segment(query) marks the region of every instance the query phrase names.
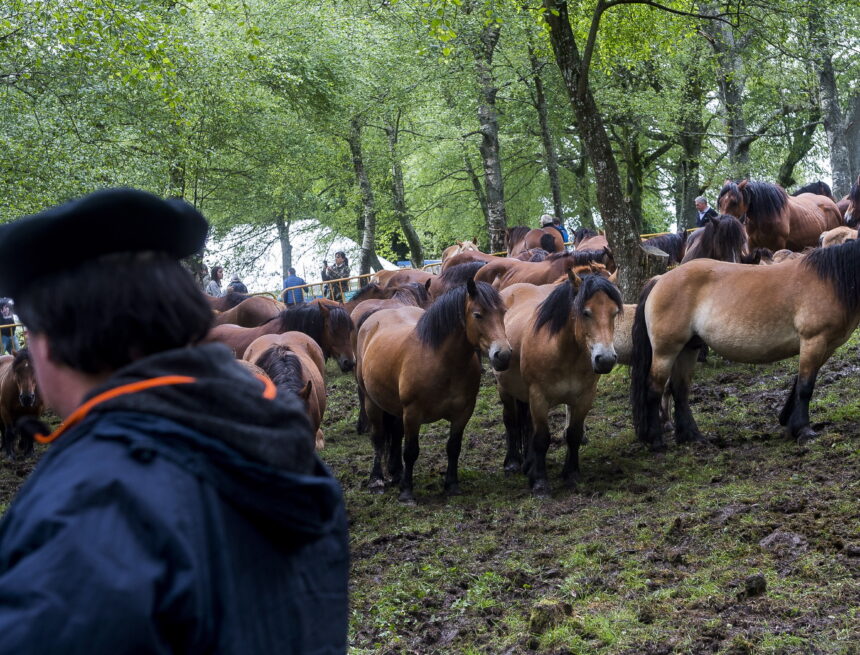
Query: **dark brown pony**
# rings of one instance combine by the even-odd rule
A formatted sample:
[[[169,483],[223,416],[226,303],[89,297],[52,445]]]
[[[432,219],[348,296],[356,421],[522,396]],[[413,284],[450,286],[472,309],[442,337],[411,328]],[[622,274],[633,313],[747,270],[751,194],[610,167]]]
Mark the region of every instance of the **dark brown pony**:
[[[279,335],[266,335],[254,341],[248,348],[244,359],[259,366],[275,385],[279,392],[293,393],[302,400],[315,435],[315,445],[317,450],[324,448],[324,436],[320,427],[326,404],[325,371],[322,351],[316,343],[305,334],[298,332],[289,332]]]
[[[352,370],[355,362],[351,340],[353,323],[348,314],[342,307],[321,303],[308,303],[284,311],[257,328],[245,328],[234,325],[219,325],[210,330],[206,340],[221,342],[231,348],[238,358],[242,358],[249,345],[257,338],[269,334],[278,334],[290,331],[300,331],[314,339],[321,348],[326,358],[335,357],[342,372]]]
[[[684,257],[686,251],[688,235],[687,231],[682,229],[678,232],[653,237],[646,240],[641,244],[644,246],[650,246],[661,250],[669,255],[668,262],[669,266],[680,264]]]
[[[839,202],[845,205],[844,216],[845,224],[849,227],[856,228],[860,227],[860,174],[855,182],[852,186],[848,195]]]
[[[475,280],[489,283],[500,290],[517,283],[523,282],[539,285],[552,283],[575,267],[593,262],[603,264],[609,270],[608,262],[615,263],[607,249],[591,251],[566,251],[552,254],[541,262],[525,262],[510,258],[501,258],[482,267],[475,275]]]
[[[768,363],[800,354],[798,373],[779,418],[789,435],[801,443],[815,435],[809,425],[809,405],[818,372],[836,348],[847,340],[860,321],[860,240],[840,246],[814,250],[804,257],[774,266],[746,266],[705,260],[690,262],[650,281],[642,293],[634,321],[631,394],[634,422],[638,437],[656,449],[664,447],[659,415],[660,399],[665,389],[670,389],[675,403],[675,430],[677,442],[703,440],[690,409],[688,396],[698,347],[704,343],[728,360],[750,363]]]
[[[584,434],[584,421],[595,399],[599,374],[610,372],[618,359],[613,345],[616,317],[622,310],[621,296],[617,288],[605,278],[589,275],[580,279],[571,274],[569,279],[554,287],[538,287],[522,284],[506,289],[501,295],[508,308],[505,318],[505,330],[513,349],[511,364],[506,370],[496,373],[507,437],[506,471],[513,472],[523,467],[535,495],[546,495],[550,491],[546,469],[546,455],[550,440],[548,413],[554,407],[563,403],[568,408],[567,455],[562,477],[574,484],[579,476],[579,450]]]
[[[751,248],[764,247],[776,251],[784,248],[799,251],[806,247],[815,246],[821,233],[842,224],[842,217],[835,203],[826,196],[806,193],[795,197],[788,196],[784,189],[778,185],[744,180],[738,184],[727,182],[721,190],[718,200],[718,208],[721,214],[730,214],[742,220],[745,224]]]
[[[749,244],[747,235],[744,227],[738,219],[730,215],[723,215],[716,218],[710,218],[703,227],[696,230],[688,237],[686,251],[682,259],[682,264],[701,257],[736,263],[741,263],[742,259],[749,251]]]
[[[224,312],[236,306],[243,301],[249,298],[249,295],[238,293],[232,290],[228,290],[224,296],[218,297],[209,296],[208,294],[204,294],[206,299],[210,306],[215,311]]]
[[[807,193],[825,196],[835,201],[830,186],[821,180],[803,186],[791,193],[791,196],[797,197],[802,194]]]
[[[247,327],[256,327],[273,318],[286,308],[283,304],[265,296],[253,296],[247,298],[232,308],[216,314],[214,318],[213,325],[232,324]]]
[[[384,491],[382,460],[387,451],[389,472],[393,481],[400,480],[400,501],[414,504],[413,469],[418,456],[418,437],[421,424],[443,420],[451,422],[447,446],[448,466],[445,478],[445,491],[450,494],[459,494],[458,463],[464,429],[472,414],[479,389],[481,372],[476,349],[488,353],[491,365],[498,370],[504,369],[510,361],[511,349],[504,332],[504,307],[497,292],[485,284],[470,282],[466,286],[456,287],[439,299],[426,311],[413,307],[386,309],[370,315],[359,329],[357,353],[357,379],[365,398],[365,406],[372,430],[372,438],[375,454],[369,485],[372,491]],[[404,437],[406,445],[401,462],[401,441]]]
[[[565,250],[563,238],[560,231],[552,227],[533,229],[526,226],[514,226],[505,229],[505,246],[509,257],[534,248],[540,248],[552,253]]]
[[[37,389],[35,374],[27,348],[21,348],[14,357],[10,355],[0,356],[0,423],[2,423],[2,448],[7,458],[14,459],[16,444],[19,440],[25,457],[33,452],[33,438],[24,431],[19,432],[16,424],[23,416],[38,419],[43,410],[43,404]]]
[[[431,299],[435,300],[454,287],[465,285],[468,280],[474,280],[478,270],[485,266],[485,262],[475,261],[455,265],[447,268],[438,276],[432,280],[428,289]]]
[[[376,275],[379,286],[385,289],[404,285],[410,283],[415,283],[424,284],[429,280],[435,278],[435,274],[430,273],[426,271],[417,269],[401,269],[396,271],[380,271]],[[476,251],[467,251],[470,252],[478,252]]]

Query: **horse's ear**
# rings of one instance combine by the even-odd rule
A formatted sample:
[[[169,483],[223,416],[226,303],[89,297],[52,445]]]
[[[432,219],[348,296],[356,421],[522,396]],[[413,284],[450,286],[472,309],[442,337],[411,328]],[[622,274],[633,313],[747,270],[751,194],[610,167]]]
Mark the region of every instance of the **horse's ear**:
[[[711,216],[708,220],[713,224],[715,228],[719,226],[719,222],[720,224],[719,218]]]
[[[618,269],[617,269],[609,275],[608,279],[611,283],[616,284],[617,284],[618,278]]]
[[[477,247],[479,243],[478,237],[476,236],[474,236],[472,240],[472,243]]]
[[[326,317],[328,316],[329,312],[329,307],[326,303],[320,302],[318,302],[318,305],[321,316]]]
[[[477,295],[477,288],[474,279],[470,278],[467,282],[466,286],[468,295],[473,298]]]
[[[308,399],[311,393],[313,385],[311,380],[308,380],[304,387],[298,392],[299,397],[304,400]]]
[[[738,187],[739,189],[743,189],[748,185],[749,181],[748,179],[744,179],[738,185]]]
[[[582,282],[581,278],[577,274],[571,267],[567,272],[568,279],[571,283],[574,288],[577,289],[579,288]]]
[[[428,278],[424,285],[426,290],[429,292],[432,282],[433,278]]]

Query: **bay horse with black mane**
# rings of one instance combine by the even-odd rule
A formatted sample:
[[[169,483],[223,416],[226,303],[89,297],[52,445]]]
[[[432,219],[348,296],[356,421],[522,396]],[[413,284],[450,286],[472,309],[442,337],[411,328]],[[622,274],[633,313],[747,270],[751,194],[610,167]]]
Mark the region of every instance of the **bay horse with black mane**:
[[[326,303],[305,303],[300,306],[282,311],[274,318],[255,328],[246,328],[233,325],[221,325],[213,327],[205,340],[224,343],[233,350],[237,358],[242,358],[249,345],[257,338],[267,334],[278,334],[290,331],[300,331],[314,339],[321,348],[326,358],[335,357],[341,370],[345,372],[353,369],[355,360],[351,339],[353,323],[345,309],[340,306],[333,306]]]
[[[774,251],[786,248],[797,251],[816,245],[820,234],[842,224],[842,217],[835,203],[827,196],[805,193],[795,197],[789,196],[781,186],[769,183],[744,180],[738,184],[728,181],[721,190],[717,201],[720,214],[729,214],[744,221],[751,248],[764,247]]]
[[[7,355],[0,356],[0,422],[2,430],[2,448],[7,458],[12,459],[15,454],[16,442],[20,442],[25,457],[33,452],[33,437],[25,430],[19,430],[17,423],[23,416],[38,419],[43,410],[43,402],[38,392],[36,379],[28,349],[22,347],[15,356]]]
[[[710,218],[704,225],[693,232],[688,238],[686,252],[682,259],[682,263],[701,258],[707,258],[736,263],[743,263],[742,258],[749,253],[749,244],[746,230],[738,219],[730,215],[723,215]]]
[[[571,272],[568,280],[556,286],[513,285],[501,293],[508,308],[505,318],[505,330],[513,349],[510,367],[495,373],[502,402],[507,441],[507,452],[504,465],[507,472],[514,472],[522,468],[528,476],[534,495],[547,495],[550,490],[546,469],[546,455],[550,441],[548,418],[549,410],[563,403],[568,409],[568,423],[566,431],[567,455],[562,476],[568,483],[575,484],[579,476],[579,450],[584,434],[584,421],[594,401],[599,375],[610,372],[618,359],[613,345],[616,319],[623,308],[619,290],[605,278],[593,275],[578,278]]]
[[[357,352],[357,380],[365,398],[365,406],[371,427],[375,458],[368,486],[373,491],[383,491],[385,485],[382,467],[383,456],[388,453],[388,467],[392,482],[400,481],[400,501],[414,504],[413,471],[419,452],[418,436],[421,424],[444,420],[450,421],[449,437],[446,448],[448,463],[445,479],[445,491],[449,494],[459,494],[458,463],[464,429],[472,414],[479,389],[481,372],[476,349],[488,354],[491,367],[502,371],[510,361],[511,349],[504,332],[504,307],[498,293],[488,285],[471,281],[464,286],[456,287],[437,300],[426,312],[414,306],[382,310],[369,316],[359,329]],[[405,437],[405,447],[401,461],[401,441]]]
[[[749,363],[770,363],[800,354],[798,371],[778,420],[800,444],[815,436],[809,425],[809,405],[818,372],[837,347],[845,343],[860,321],[860,240],[843,245],[812,251],[804,257],[774,266],[748,266],[704,260],[692,261],[650,281],[643,291],[634,320],[631,395],[634,423],[638,437],[656,450],[664,447],[658,409],[664,389],[670,389],[675,402],[675,429],[677,442],[699,441],[703,439],[690,409],[688,396],[698,347],[704,343],[728,360]]]
[[[560,231],[552,227],[542,228],[531,228],[527,226],[513,226],[505,229],[505,246],[509,257],[534,248],[540,248],[551,253],[565,251],[564,241]]]

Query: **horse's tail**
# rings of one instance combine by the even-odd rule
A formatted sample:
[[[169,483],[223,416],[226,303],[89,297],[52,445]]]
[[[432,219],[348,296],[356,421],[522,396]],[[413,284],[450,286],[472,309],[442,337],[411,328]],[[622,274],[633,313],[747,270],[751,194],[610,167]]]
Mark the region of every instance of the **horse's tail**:
[[[553,235],[544,233],[540,238],[539,242],[540,248],[546,251],[551,253],[556,251],[555,239]]]
[[[630,394],[634,427],[637,437],[643,441],[648,441],[649,423],[649,379],[653,353],[645,319],[645,303],[660,276],[653,278],[644,286],[639,298],[632,329],[631,376],[631,385]]]

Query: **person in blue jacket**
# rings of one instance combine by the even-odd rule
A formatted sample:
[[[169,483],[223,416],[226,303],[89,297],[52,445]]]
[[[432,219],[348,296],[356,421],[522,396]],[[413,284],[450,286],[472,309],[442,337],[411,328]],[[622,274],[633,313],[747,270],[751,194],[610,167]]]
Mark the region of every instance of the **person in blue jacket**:
[[[291,306],[297,304],[305,302],[304,289],[291,289],[290,287],[302,286],[306,284],[305,280],[296,274],[295,268],[291,267],[288,270],[288,276],[283,281],[283,285],[284,291],[282,295],[282,300],[287,306]]]
[[[41,396],[64,420],[50,436],[40,424],[20,426],[51,445],[0,521],[0,653],[116,654],[127,653],[329,654],[346,652],[348,556],[346,520],[340,487],[313,452],[313,435],[298,398],[279,394],[272,384],[246,372],[223,345],[198,345],[209,329],[212,314],[200,290],[178,260],[202,249],[207,231],[206,221],[192,206],[126,188],[99,192],[0,227],[0,293],[20,298],[18,312],[29,328],[29,343]]]
[[[550,214],[542,214],[540,223],[543,228],[549,227],[553,227],[559,231],[565,244],[570,241],[569,234],[559,218]]]

